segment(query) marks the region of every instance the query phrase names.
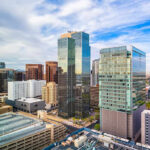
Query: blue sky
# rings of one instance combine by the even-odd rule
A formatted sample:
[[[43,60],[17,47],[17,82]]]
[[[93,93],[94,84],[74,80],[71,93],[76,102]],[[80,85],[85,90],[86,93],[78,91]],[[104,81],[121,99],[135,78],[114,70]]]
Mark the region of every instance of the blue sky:
[[[69,30],[78,31],[84,31],[90,34],[91,56],[91,60],[95,59],[99,57],[99,49],[107,47],[125,45],[133,45],[147,53],[147,71],[150,72],[150,4],[150,0],[1,0],[0,3],[0,61],[6,62],[7,67],[18,69],[24,69],[26,63],[40,63],[44,64],[46,60],[47,61],[53,60],[57,60],[57,40],[61,34]]]

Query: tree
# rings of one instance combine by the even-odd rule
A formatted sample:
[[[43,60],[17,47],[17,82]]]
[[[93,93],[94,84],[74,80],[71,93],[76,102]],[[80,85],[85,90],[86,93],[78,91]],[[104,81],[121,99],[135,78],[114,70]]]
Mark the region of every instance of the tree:
[[[89,120],[91,123],[94,119],[94,116],[90,116]]]
[[[94,127],[95,130],[100,130],[100,124],[96,124]]]
[[[99,114],[96,114],[95,117],[96,120],[99,120],[100,116]]]
[[[150,109],[150,102],[147,102],[146,104],[146,108],[149,109]]]

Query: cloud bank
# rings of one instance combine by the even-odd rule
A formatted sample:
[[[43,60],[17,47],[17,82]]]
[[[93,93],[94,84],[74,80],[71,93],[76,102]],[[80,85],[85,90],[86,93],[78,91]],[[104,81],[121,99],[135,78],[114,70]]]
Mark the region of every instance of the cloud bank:
[[[0,3],[0,61],[6,62],[7,67],[18,69],[24,69],[26,63],[40,63],[44,64],[46,60],[47,61],[53,60],[57,60],[57,40],[61,34],[69,30],[78,31],[84,31],[90,34],[90,40],[91,48],[92,60],[98,58],[100,48],[129,44],[133,45],[147,53],[147,71],[150,72],[150,49],[149,51],[150,43],[150,1],[148,0],[87,0],[18,0],[1,0]]]

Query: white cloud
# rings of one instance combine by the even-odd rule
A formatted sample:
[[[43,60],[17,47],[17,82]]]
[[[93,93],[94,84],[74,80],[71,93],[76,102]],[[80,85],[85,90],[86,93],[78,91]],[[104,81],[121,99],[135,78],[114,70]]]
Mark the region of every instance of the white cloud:
[[[55,3],[47,2],[43,0],[1,0],[0,9],[0,60],[4,61],[11,67],[17,68],[22,67],[27,63],[44,63],[48,60],[57,60],[57,39],[59,38],[60,34],[69,30],[81,30],[90,33],[92,50],[92,59],[96,58],[99,54],[99,49],[104,47],[129,44],[133,44],[139,48],[148,52],[147,63],[148,68],[150,68],[150,63],[149,65],[150,58],[149,53],[150,41],[149,34],[145,34],[140,31],[149,27],[144,27],[135,31],[130,30],[126,31],[127,33],[116,38],[111,39],[107,40],[103,40],[98,37],[101,33],[117,32],[126,27],[138,24],[150,19],[150,0],[119,0],[104,0],[100,1],[96,0],[77,0],[73,1],[67,0],[60,4]]]

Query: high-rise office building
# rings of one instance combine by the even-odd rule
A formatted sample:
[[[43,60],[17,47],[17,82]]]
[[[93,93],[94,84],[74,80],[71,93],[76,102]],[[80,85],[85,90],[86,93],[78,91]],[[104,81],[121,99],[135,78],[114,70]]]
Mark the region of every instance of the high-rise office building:
[[[58,115],[64,117],[69,117],[74,116],[74,110],[75,92],[75,40],[71,38],[67,37],[60,37],[62,38],[58,39],[58,111]]]
[[[42,80],[43,78],[44,66],[41,64],[26,64],[26,80],[32,80],[33,79],[38,80]]]
[[[75,40],[75,65],[76,83],[75,101],[75,116],[79,118],[85,117],[89,115],[90,101],[90,53],[89,38],[89,34],[82,32],[76,32],[71,34],[71,38]]]
[[[0,69],[4,69],[5,67],[5,63],[4,62],[0,62]]]
[[[57,84],[54,82],[48,82],[50,83],[46,83],[48,84],[42,87],[42,99],[45,100],[46,104],[50,104],[52,106],[56,106],[58,104],[57,99]]]
[[[0,93],[3,92],[7,92],[8,90],[8,82],[11,81],[15,80],[15,74],[14,76],[15,72],[13,69],[3,68],[5,69],[0,69]]]
[[[26,79],[25,76],[25,72],[20,70],[15,70],[15,81],[22,81]]]
[[[92,86],[97,86],[95,85],[99,84],[99,59],[95,59],[94,61],[93,59],[92,66]]]
[[[99,109],[99,86],[98,85],[90,87],[90,108],[95,109]]]
[[[53,61],[47,61],[46,64],[46,80],[47,84],[49,82],[55,82],[57,85],[58,81],[58,73],[57,66],[58,68],[58,63]]]
[[[150,110],[144,110],[141,115],[141,142],[142,144],[146,144],[150,145]]]
[[[74,105],[75,111],[75,116],[79,118],[85,117],[89,115],[90,103],[90,51],[89,40],[89,36],[87,33],[81,32],[69,32],[62,35],[61,34],[61,38],[62,42],[64,39],[69,39],[75,42],[72,42],[72,49],[75,49],[75,87],[75,107]],[[60,55],[62,55],[64,51],[62,50],[60,50]],[[58,85],[58,90],[59,88],[59,83]],[[71,61],[70,58],[69,61]],[[66,46],[68,47],[67,44]],[[63,41],[62,43],[64,43]],[[58,77],[59,79],[59,76]],[[59,96],[59,93],[58,94]]]
[[[141,123],[141,113],[145,107],[143,104],[146,98],[145,88],[146,86],[145,82],[146,76],[146,54],[142,51],[132,46],[122,46],[120,47],[106,48],[101,50],[100,53],[101,57],[99,67],[99,89],[100,111],[100,116],[101,130],[107,133],[130,139],[135,140],[137,139],[140,133]]]

